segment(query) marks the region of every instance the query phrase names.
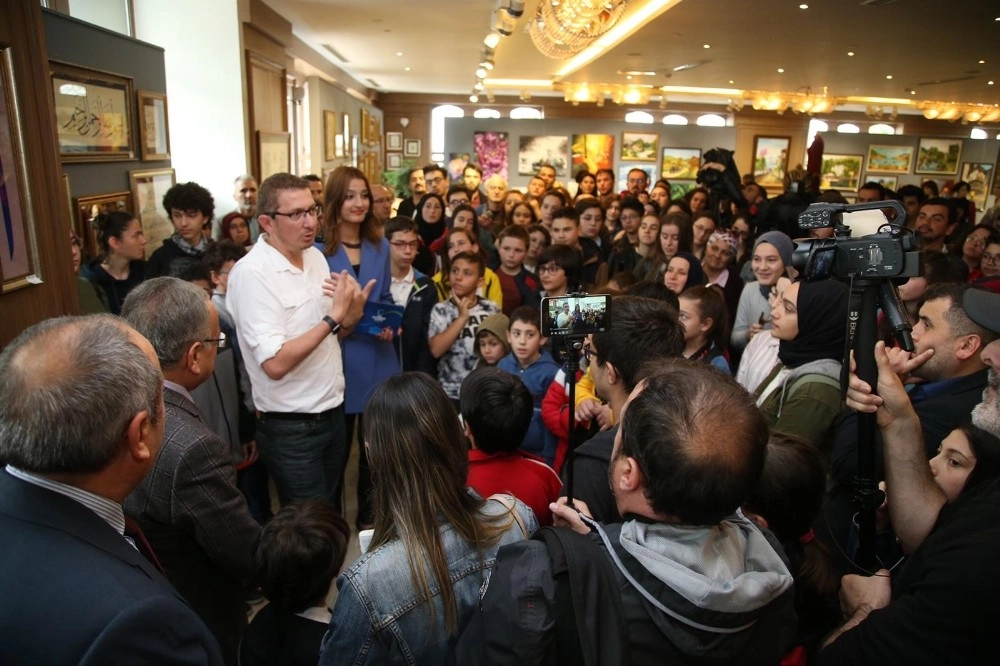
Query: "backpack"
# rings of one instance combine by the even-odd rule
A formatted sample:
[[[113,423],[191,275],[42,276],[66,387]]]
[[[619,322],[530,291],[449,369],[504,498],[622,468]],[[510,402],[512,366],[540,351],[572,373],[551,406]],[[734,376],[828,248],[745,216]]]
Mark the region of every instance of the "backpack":
[[[500,549],[476,612],[459,638],[457,648],[458,664],[540,664],[556,666],[582,664],[586,666],[628,665],[628,634],[614,567],[604,549],[588,536],[578,534],[568,529],[547,527],[540,530],[531,539],[507,545]]]

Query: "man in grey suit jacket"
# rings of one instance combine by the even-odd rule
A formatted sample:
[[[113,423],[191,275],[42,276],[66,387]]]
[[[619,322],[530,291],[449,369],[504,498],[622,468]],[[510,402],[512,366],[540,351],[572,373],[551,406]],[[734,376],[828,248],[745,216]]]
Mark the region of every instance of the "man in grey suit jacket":
[[[150,340],[163,368],[166,415],[162,452],[146,478],[126,499],[125,511],[141,525],[165,570],[166,575],[215,634],[227,663],[236,663],[239,640],[247,620],[242,587],[253,576],[253,556],[260,531],[236,485],[236,474],[228,446],[202,419],[188,392],[211,377],[218,348],[226,342],[221,335],[217,311],[203,290],[175,278],[157,278],[145,282],[128,295],[121,315]]]
[[[48,320],[26,330],[0,356],[0,459],[8,464],[0,474],[0,576],[0,653],[3,663],[12,665],[57,664],[222,664],[218,644],[206,626],[153,565],[127,540],[122,502],[153,466],[161,447],[164,424],[161,376],[152,345],[117,317],[96,315]]]

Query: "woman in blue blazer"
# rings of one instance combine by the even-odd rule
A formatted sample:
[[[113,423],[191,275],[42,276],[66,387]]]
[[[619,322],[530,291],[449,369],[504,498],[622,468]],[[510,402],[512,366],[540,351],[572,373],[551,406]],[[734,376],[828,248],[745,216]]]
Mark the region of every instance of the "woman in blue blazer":
[[[369,295],[369,302],[392,304],[389,244],[382,236],[371,209],[370,187],[365,175],[357,168],[341,166],[332,172],[327,181],[324,193],[323,234],[324,242],[316,244],[327,258],[331,272],[349,271],[361,285],[375,278],[376,284]],[[385,379],[401,371],[392,342],[395,332],[387,327],[378,336],[358,329],[341,339],[345,380],[345,410],[348,441],[352,441],[355,426],[362,427],[360,422],[365,403],[372,390]],[[358,521],[359,529],[370,527],[372,521],[370,496],[371,478],[364,447],[359,446]]]

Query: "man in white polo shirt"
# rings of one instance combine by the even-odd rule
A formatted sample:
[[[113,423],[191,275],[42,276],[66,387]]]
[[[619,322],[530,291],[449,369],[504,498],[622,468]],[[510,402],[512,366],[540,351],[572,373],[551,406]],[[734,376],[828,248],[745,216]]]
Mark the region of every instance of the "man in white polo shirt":
[[[227,304],[235,322],[258,413],[256,439],[262,457],[274,478],[281,504],[300,499],[325,499],[339,508],[341,469],[347,446],[343,412],[344,376],[338,336],[347,335],[359,320],[374,279],[363,289],[346,272],[331,275],[325,257],[313,245],[321,221],[306,180],[287,173],[278,173],[261,182],[258,207],[262,235],[248,254],[235,265],[229,276]]]

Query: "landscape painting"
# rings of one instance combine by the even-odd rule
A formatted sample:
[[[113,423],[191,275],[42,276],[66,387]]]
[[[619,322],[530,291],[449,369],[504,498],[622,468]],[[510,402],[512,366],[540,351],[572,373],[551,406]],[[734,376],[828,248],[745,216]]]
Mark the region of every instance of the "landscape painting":
[[[868,164],[867,171],[872,172],[903,173],[909,173],[911,168],[913,153],[913,146],[871,145],[868,151]]]

